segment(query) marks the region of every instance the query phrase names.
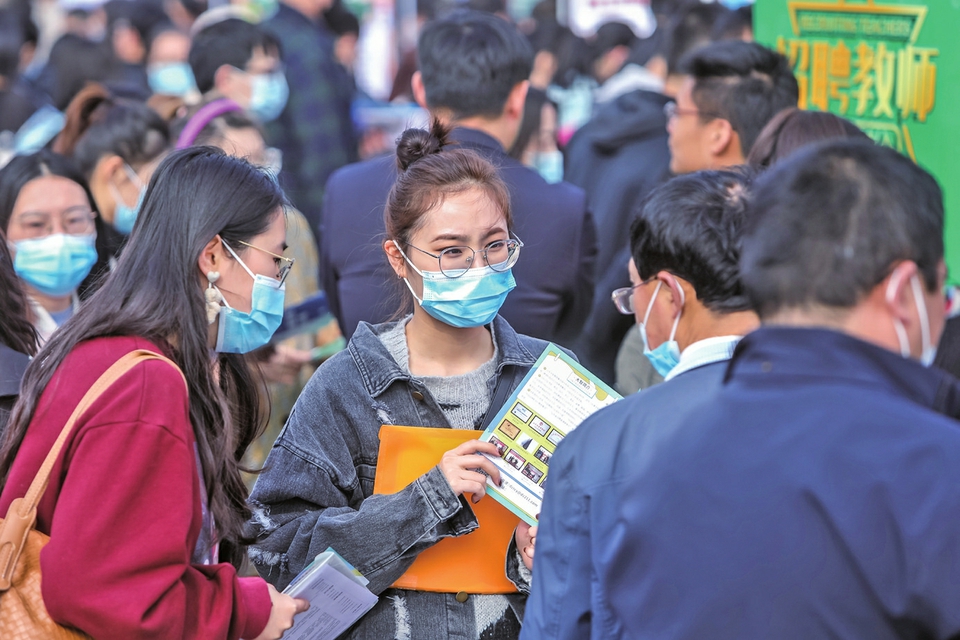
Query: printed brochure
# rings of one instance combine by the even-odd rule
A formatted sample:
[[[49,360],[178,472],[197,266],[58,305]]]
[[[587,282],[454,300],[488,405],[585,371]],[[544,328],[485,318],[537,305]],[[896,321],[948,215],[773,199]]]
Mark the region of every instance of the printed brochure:
[[[368,580],[330,547],[324,552],[317,555],[313,562],[305,568],[283,592],[288,595],[309,600],[311,608],[295,617],[293,627],[284,634],[285,640],[333,640],[345,631],[377,603],[378,597],[367,589]]]
[[[551,456],[563,438],[597,410],[619,400],[621,396],[551,343],[480,438],[496,444],[501,457],[493,459],[501,474],[501,486],[496,488],[489,479],[487,489],[490,495],[531,525],[536,524],[540,509]]]

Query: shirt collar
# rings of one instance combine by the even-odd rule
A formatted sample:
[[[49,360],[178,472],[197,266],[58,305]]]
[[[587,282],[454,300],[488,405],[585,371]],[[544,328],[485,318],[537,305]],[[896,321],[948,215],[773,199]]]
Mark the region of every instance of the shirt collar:
[[[707,338],[691,344],[681,353],[679,364],[666,375],[664,381],[668,381],[687,371],[706,365],[728,360],[732,357],[734,351],[742,336],[733,335]]]

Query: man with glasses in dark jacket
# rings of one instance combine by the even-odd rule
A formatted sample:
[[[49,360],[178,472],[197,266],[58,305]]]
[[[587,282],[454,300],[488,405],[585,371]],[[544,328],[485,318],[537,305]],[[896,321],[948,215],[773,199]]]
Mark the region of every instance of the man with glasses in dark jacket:
[[[673,432],[656,439],[638,459],[606,549],[600,580],[628,637],[661,639],[808,638],[948,638],[960,633],[960,519],[960,430],[956,420],[956,379],[929,366],[944,324],[943,196],[934,178],[898,152],[861,141],[833,141],[805,149],[774,167],[757,181],[741,256],[740,279],[763,325],[740,341],[719,388]]]

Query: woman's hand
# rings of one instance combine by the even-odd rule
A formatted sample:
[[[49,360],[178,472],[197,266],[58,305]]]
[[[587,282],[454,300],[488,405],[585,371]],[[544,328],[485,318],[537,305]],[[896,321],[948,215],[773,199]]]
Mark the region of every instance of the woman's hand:
[[[293,626],[294,616],[307,610],[310,605],[309,601],[292,597],[277,591],[273,585],[267,584],[272,606],[269,619],[264,631],[254,640],[277,640],[283,636],[284,632]]]
[[[533,526],[521,521],[516,530],[515,535],[516,544],[523,562],[527,569],[532,571],[536,537],[538,530],[538,526]]]
[[[487,475],[497,487],[500,483],[500,475],[499,471],[491,460],[479,454],[484,453],[499,458],[499,451],[494,444],[477,440],[471,440],[462,444],[456,448],[443,454],[439,467],[457,497],[463,494],[471,494],[471,501],[476,504],[485,494]]]

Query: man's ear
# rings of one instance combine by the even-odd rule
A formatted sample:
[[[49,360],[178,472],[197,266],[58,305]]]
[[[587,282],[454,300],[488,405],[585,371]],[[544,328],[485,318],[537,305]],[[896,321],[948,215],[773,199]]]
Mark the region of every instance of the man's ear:
[[[708,148],[712,157],[719,157],[727,155],[735,151],[739,154],[740,150],[739,137],[728,120],[721,118],[715,118],[707,124],[709,129],[708,140]]]
[[[406,262],[396,243],[389,239],[384,242],[383,247],[391,267],[394,271],[398,278],[402,278],[406,276]]]
[[[102,184],[111,183],[116,184],[123,179],[127,177],[123,167],[124,161],[119,155],[111,154],[103,157],[97,162],[91,175],[91,182],[95,181]]]
[[[422,108],[426,110],[429,110],[426,97],[426,93],[422,78],[422,75],[420,71],[416,71],[413,75],[411,81],[411,88],[415,102]]]
[[[891,315],[905,324],[910,324],[912,310],[916,309],[916,303],[913,298],[913,292],[910,286],[911,279],[918,274],[917,265],[911,261],[904,261],[897,265],[885,279],[877,287],[878,293],[882,293],[882,303]]]
[[[504,105],[503,115],[508,117],[512,120],[522,120],[525,103],[530,84],[527,79],[516,84],[511,90]]]
[[[676,317],[681,314],[687,298],[687,293],[683,287],[683,281],[667,271],[661,271],[656,275],[662,282],[670,297],[670,302],[673,308],[673,315]]]
[[[236,93],[236,70],[230,65],[225,64],[218,67],[214,74],[214,89],[223,95],[228,97]]]

